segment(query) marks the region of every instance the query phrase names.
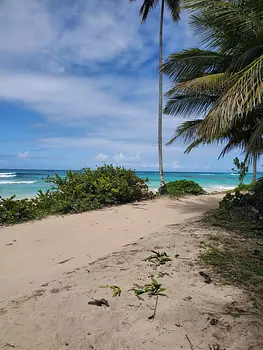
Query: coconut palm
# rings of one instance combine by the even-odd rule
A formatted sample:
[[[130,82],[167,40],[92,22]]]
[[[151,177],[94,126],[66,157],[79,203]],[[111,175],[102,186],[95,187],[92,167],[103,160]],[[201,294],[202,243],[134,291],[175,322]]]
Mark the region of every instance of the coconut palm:
[[[161,69],[173,80],[173,87],[167,92],[168,100],[164,113],[180,116],[205,116],[202,120],[186,122],[180,126],[170,143],[182,136],[186,142],[193,141],[188,150],[200,144],[229,141],[225,150],[235,147],[241,147],[249,156],[254,155],[254,175],[256,170],[256,159],[262,151],[263,116],[262,109],[263,91],[262,87],[263,79],[263,2],[259,3],[255,0],[185,0],[185,4],[193,13],[191,17],[191,24],[196,31],[202,35],[202,47],[209,46],[210,50],[190,49],[170,56]],[[249,122],[252,126],[247,129]],[[196,135],[195,126],[198,131]]]
[[[262,88],[263,78],[263,2],[254,0],[219,0],[207,1],[199,1],[197,10],[196,1],[188,0],[188,4],[196,10],[192,18],[192,24],[194,28],[203,34],[203,44],[209,45],[209,47],[216,49],[221,53],[227,54],[232,56],[232,61],[225,73],[222,93],[207,115],[203,124],[202,130],[208,137],[212,137],[225,128],[227,129],[233,121],[244,118],[253,110],[255,106],[260,105],[263,101],[263,92]]]
[[[219,158],[223,157],[232,150],[236,148],[240,149],[245,155],[245,161],[253,162],[253,173],[252,182],[256,182],[257,166],[257,162],[258,158],[263,151],[263,141],[261,136],[258,137],[257,150],[251,150],[249,147],[250,140],[262,117],[262,115],[256,115],[253,117],[247,118],[245,123],[240,121],[225,133],[220,135],[212,140],[207,141],[204,137],[199,136],[199,131],[202,126],[203,119],[197,119],[183,122],[176,130],[174,136],[167,144],[171,144],[178,140],[180,140],[187,144],[189,144],[184,153],[190,153],[192,150],[200,145],[225,144],[225,145],[219,155]]]
[[[180,4],[181,0],[144,0],[140,10],[140,16],[143,23],[148,17],[149,12],[153,9],[160,3],[160,11],[159,34],[159,67],[161,67],[163,62],[163,31],[164,11],[165,3],[171,14],[173,21],[177,22],[179,19],[180,8]],[[163,94],[163,78],[161,69],[159,72],[159,95],[158,118],[158,147],[159,167],[160,183],[160,187],[159,192],[162,194],[166,192],[163,167],[162,134],[162,128]],[[130,0],[130,2],[137,1],[135,0]]]
[[[162,69],[171,77],[175,84],[181,83],[180,88],[190,89],[196,93],[202,94],[204,84],[209,84],[211,91],[221,89],[219,97],[209,110],[205,111],[205,120],[202,124],[202,132],[208,138],[212,138],[219,132],[229,127],[232,122],[245,117],[258,105],[263,104],[263,2],[254,0],[185,0],[186,5],[194,12],[191,17],[191,24],[194,30],[202,36],[202,45],[215,50],[211,52],[203,50],[190,50],[184,52],[183,71],[181,67],[182,61],[178,62],[176,55],[171,55]],[[226,59],[224,69],[220,65],[222,56]],[[214,75],[217,69],[222,73],[218,76]],[[202,78],[198,79],[198,73]],[[193,61],[197,59],[198,64]]]

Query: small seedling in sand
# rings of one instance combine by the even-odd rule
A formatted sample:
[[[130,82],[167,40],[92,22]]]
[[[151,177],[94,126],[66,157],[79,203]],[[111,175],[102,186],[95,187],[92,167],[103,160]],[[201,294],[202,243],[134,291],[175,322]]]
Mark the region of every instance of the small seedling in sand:
[[[142,299],[141,295],[146,293],[151,296],[156,296],[156,301],[154,311],[152,315],[147,318],[150,320],[154,320],[155,318],[157,309],[158,301],[159,296],[166,296],[165,292],[167,288],[163,288],[162,285],[156,279],[152,278],[152,282],[151,284],[147,284],[143,287],[138,287],[137,289],[133,289],[136,296],[141,300],[143,300],[143,297]]]
[[[141,295],[146,293],[147,294],[153,296],[165,296],[167,295],[163,293],[166,291],[166,288],[162,288],[162,284],[159,283],[156,279],[152,278],[152,282],[151,284],[147,284],[142,287],[138,287],[137,289],[133,289],[136,296],[141,300],[143,300],[141,296]]]
[[[151,252],[154,254],[144,259],[144,261],[148,261],[152,262],[153,261],[157,262],[162,265],[171,260],[166,252],[160,252],[151,250]]]
[[[121,292],[121,288],[119,286],[113,285],[106,285],[104,286],[100,286],[100,288],[108,288],[112,289],[112,294],[113,292],[112,296],[114,297],[119,296],[120,298]]]

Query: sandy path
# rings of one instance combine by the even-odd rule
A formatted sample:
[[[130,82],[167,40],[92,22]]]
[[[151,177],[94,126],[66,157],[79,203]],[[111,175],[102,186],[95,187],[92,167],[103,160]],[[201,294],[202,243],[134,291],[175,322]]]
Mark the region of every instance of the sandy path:
[[[28,278],[34,276],[36,285],[37,271],[43,284],[43,277],[54,276],[44,285],[38,286],[23,294],[9,297],[0,302],[0,349],[36,350],[183,350],[263,350],[262,321],[257,313],[249,312],[233,317],[237,310],[249,310],[245,293],[236,288],[215,283],[217,277],[209,272],[213,282],[208,285],[200,275],[200,267],[196,260],[206,235],[217,235],[221,229],[205,225],[198,218],[179,224],[190,216],[195,216],[204,210],[213,206],[217,200],[208,197],[178,202],[161,200],[154,203],[141,203],[138,207],[128,206],[111,209],[100,213],[92,213],[64,219],[46,220],[41,223],[20,226],[28,243],[37,251],[28,253],[30,257],[39,255],[37,262],[27,262],[27,272],[21,262],[13,266],[12,272],[18,278],[20,273]],[[144,300],[139,300],[131,289],[135,284],[142,285],[149,283],[152,276],[156,276],[158,280],[166,289],[167,297],[159,296],[155,320],[147,319],[153,314],[156,298],[144,296]],[[173,259],[164,265],[157,265],[144,261],[152,249],[164,251]],[[55,248],[50,246],[51,255],[47,254],[48,246],[42,251],[35,243],[39,235],[54,244]],[[111,290],[98,287],[106,284],[114,284],[121,287],[122,292],[120,297],[112,297]],[[57,260],[72,256],[72,251],[76,256],[79,251],[82,257],[77,263],[75,259],[64,265],[57,265]],[[104,298],[109,301],[109,307],[89,305],[90,300]],[[64,234],[59,234],[60,242],[54,241],[54,230],[61,226],[64,221]],[[15,227],[3,230],[0,236],[13,235]],[[95,225],[96,214],[100,217],[100,226],[104,227],[104,231]],[[48,226],[47,237],[40,231],[41,225]],[[46,264],[48,268],[47,274],[39,268],[41,258],[46,262],[41,262],[41,269]],[[72,231],[74,222],[78,228],[74,236]],[[19,291],[13,275],[8,275]],[[95,255],[102,257],[93,263]],[[113,233],[108,231],[108,227],[114,227]],[[1,289],[7,288],[1,280]],[[62,274],[63,269],[69,269],[68,273]],[[14,245],[4,249],[19,248]],[[122,218],[129,212],[129,219]],[[129,244],[118,250],[123,243]],[[87,250],[93,257],[87,257]],[[103,241],[103,231],[107,240]],[[59,253],[60,246],[65,249]],[[32,230],[30,237],[27,229]],[[82,234],[78,233],[80,229],[84,230]],[[106,250],[110,253],[102,256]],[[76,244],[76,237],[81,241]],[[80,266],[73,269],[73,264]],[[45,240],[38,244],[44,245]],[[39,230],[32,229],[39,226]]]
[[[37,222],[18,225],[0,229],[0,301],[6,297],[31,290],[61,275],[61,273],[69,271],[77,267],[81,267],[93,261],[119,249],[123,246],[155,232],[162,231],[168,224],[179,224],[204,212],[215,207],[221,195],[215,196],[205,196],[180,200],[162,199],[130,205],[126,205],[82,214],[63,217],[53,217]],[[62,265],[57,263],[67,259],[72,259]]]

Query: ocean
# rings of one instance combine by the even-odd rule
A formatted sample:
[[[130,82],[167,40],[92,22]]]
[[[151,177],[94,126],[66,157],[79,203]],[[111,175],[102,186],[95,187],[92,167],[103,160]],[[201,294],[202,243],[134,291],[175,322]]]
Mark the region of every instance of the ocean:
[[[4,198],[10,197],[10,196],[15,194],[17,198],[35,197],[38,189],[47,190],[51,185],[47,183],[43,180],[49,175],[53,176],[57,174],[61,176],[65,176],[65,171],[61,170],[30,170],[22,169],[18,170],[12,169],[2,169],[0,172],[0,196]],[[165,182],[186,179],[195,181],[208,191],[221,191],[235,188],[238,183],[238,175],[230,172],[221,173],[217,172],[165,172]],[[148,183],[150,189],[158,189],[159,185],[159,177],[158,172],[144,171],[136,171],[138,176],[143,179],[147,178],[151,181]],[[251,182],[252,174],[247,174],[245,181],[247,183]],[[258,177],[263,176],[262,174],[258,174]]]

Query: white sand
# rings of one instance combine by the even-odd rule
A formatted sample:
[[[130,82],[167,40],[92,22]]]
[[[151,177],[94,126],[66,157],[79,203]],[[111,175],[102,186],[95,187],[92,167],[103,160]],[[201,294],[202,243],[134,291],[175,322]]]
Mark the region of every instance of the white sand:
[[[204,283],[194,262],[198,254],[200,241],[206,232],[194,223],[190,224],[185,222],[218,205],[219,196],[204,196],[179,200],[161,199],[154,201],[122,206],[78,215],[46,219],[38,222],[14,226],[0,229],[0,348],[5,349],[13,345],[18,349],[38,349],[42,350],[57,349],[94,349],[98,350],[145,349],[149,350],[170,349],[204,349],[209,350],[209,344],[212,349],[246,350],[251,346],[263,342],[255,316],[248,316],[236,320],[224,312],[229,304],[243,297],[242,292],[231,287],[224,287]],[[158,279],[167,289],[168,298],[160,296],[155,320],[149,322],[148,317],[152,314],[155,303],[154,298],[141,301],[135,297],[133,291],[128,291],[135,284],[147,284],[151,275],[157,276],[160,271],[166,274]],[[172,258],[176,254],[180,254],[179,258],[175,258],[167,265],[156,268],[141,260],[149,255],[150,249],[164,249]],[[118,284],[122,289],[121,297],[112,298],[110,290],[97,288],[106,284]],[[111,307],[100,307],[88,304],[93,298],[107,298]],[[210,320],[214,317],[219,320],[217,326],[210,326]],[[65,259],[72,259],[63,264],[57,264]],[[256,350],[263,349],[263,346],[250,348]],[[190,338],[191,346],[185,334]],[[220,348],[212,347],[220,344]]]

